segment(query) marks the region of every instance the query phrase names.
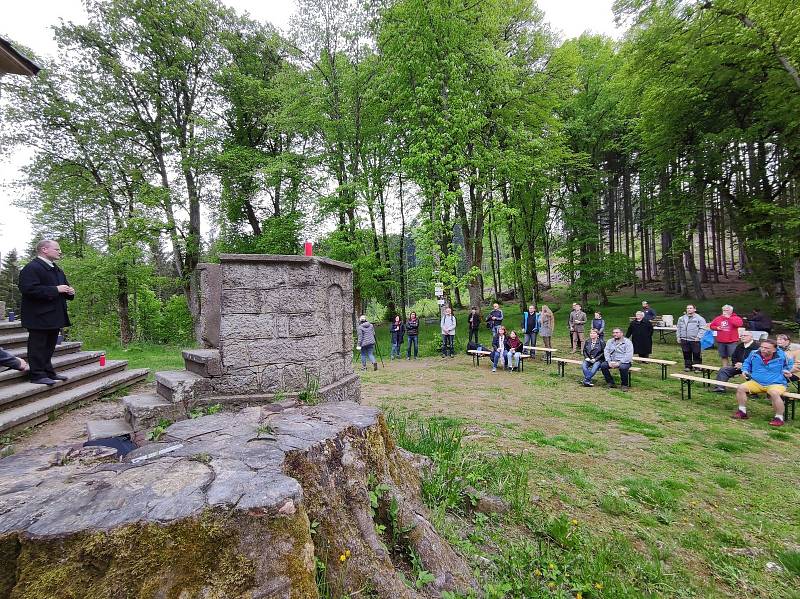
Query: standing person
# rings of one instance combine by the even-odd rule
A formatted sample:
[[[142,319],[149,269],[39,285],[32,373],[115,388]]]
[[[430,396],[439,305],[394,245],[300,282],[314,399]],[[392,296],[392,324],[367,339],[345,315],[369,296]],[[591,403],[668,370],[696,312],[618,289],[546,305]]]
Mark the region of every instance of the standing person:
[[[504,326],[500,325],[498,328],[498,333],[493,337],[492,344],[492,351],[490,355],[490,358],[492,362],[492,372],[496,372],[498,362],[505,364],[510,347],[508,338],[506,334],[506,330]]]
[[[592,387],[595,385],[590,381],[601,367],[604,361],[604,355],[605,343],[600,337],[599,332],[595,327],[590,330],[589,338],[584,344],[583,349],[584,361],[582,364],[582,369],[584,376],[582,383],[584,387]]]
[[[594,317],[591,324],[591,328],[597,330],[598,332],[599,339],[604,342],[605,321],[602,316],[601,312],[595,310]]]
[[[743,364],[742,373],[747,380],[738,387],[736,393],[738,409],[731,417],[735,419],[748,419],[746,404],[748,394],[757,395],[766,392],[772,403],[775,415],[769,424],[776,427],[784,425],[784,403],[781,396],[787,389],[786,383],[791,374],[794,362],[778,349],[776,341],[768,339],[761,342],[758,351],[752,351]]]
[[[605,360],[600,367],[608,387],[612,388],[616,387],[613,376],[610,372],[611,369],[619,369],[621,382],[622,390],[629,390],[629,372],[634,351],[633,346],[630,340],[624,337],[620,328],[614,328],[612,332],[612,337],[606,344],[604,350],[604,356]]]
[[[574,327],[572,323],[573,315],[576,309],[576,303],[573,302],[571,306],[571,310],[568,316],[568,322],[567,322],[570,341],[570,345],[573,353],[575,353],[575,344],[574,346],[575,338],[574,340],[575,334]]]
[[[414,350],[414,359],[418,359],[418,345],[419,323],[416,312],[412,311],[405,325],[407,337],[408,337],[407,348],[407,360],[411,360],[411,349],[413,344]]]
[[[454,340],[456,329],[456,319],[452,312],[451,308],[447,306],[440,322],[442,338],[442,357],[447,357],[449,347],[449,356],[454,358]]]
[[[482,322],[481,316],[477,307],[473,306],[471,309],[468,319],[468,323],[469,335],[468,342],[474,342],[477,348],[479,343],[478,336],[478,332]]]
[[[491,330],[493,335],[496,336],[499,328],[502,324],[504,317],[503,312],[500,308],[498,303],[494,302],[492,311],[489,314],[487,318],[487,327]]]
[[[648,358],[652,352],[652,348],[653,326],[650,320],[647,320],[643,311],[637,311],[634,320],[630,323],[625,336],[632,340],[634,351],[639,357]]]
[[[39,242],[36,247],[37,256],[19,272],[19,287],[21,295],[22,326],[28,329],[27,353],[30,382],[38,384],[53,385],[59,380],[67,380],[66,376],[55,373],[52,364],[52,359],[58,336],[59,330],[70,325],[66,301],[74,298],[75,290],[69,285],[63,271],[54,263],[61,258],[61,249],[56,241],[46,239]]]
[[[717,372],[716,379],[718,381],[726,382],[734,376],[742,374],[742,367],[750,353],[757,350],[760,345],[753,340],[752,332],[748,331],[744,331],[741,336],[741,341],[737,346],[732,356],[733,365],[722,368]],[[718,385],[712,389],[713,392],[720,393],[725,393],[726,391],[724,387]]]
[[[575,353],[582,348],[584,340],[584,328],[587,321],[587,314],[581,310],[581,304],[575,303],[569,318],[569,327],[571,332],[573,333],[574,343],[571,343],[572,347],[572,353]]]
[[[522,314],[522,330],[524,334],[523,346],[535,347],[541,324],[540,315],[536,310],[535,305],[530,305],[527,311]],[[535,350],[530,350],[529,348],[528,352],[530,356],[535,356]]]
[[[392,361],[396,355],[399,360],[400,356],[400,349],[403,342],[405,331],[405,325],[401,322],[401,317],[397,314],[391,326],[391,341],[392,345],[390,358]]]
[[[521,340],[513,329],[508,335],[507,368],[513,371],[517,370],[519,366],[520,356],[523,344]]]
[[[374,351],[376,340],[374,326],[368,322],[366,315],[360,315],[360,323],[358,327],[358,344],[357,348],[360,352],[362,365],[361,371],[366,370],[366,363],[368,357],[373,366],[373,370],[377,370],[377,362],[375,358]]]
[[[690,303],[686,308],[685,314],[680,317],[676,324],[676,336],[682,350],[684,361],[684,371],[691,372],[693,364],[698,364],[702,363],[702,351],[700,342],[708,327],[706,320],[700,315],[696,313],[696,307]]]
[[[650,306],[648,301],[642,301],[642,310],[644,317],[647,321],[653,321],[657,315],[654,309]]]
[[[722,314],[713,319],[709,326],[710,329],[717,332],[716,340],[718,351],[723,367],[730,366],[730,358],[738,343],[739,337],[738,328],[743,326],[743,322],[742,318],[736,315],[732,306],[727,304],[722,307]]]
[[[539,336],[541,337],[546,348],[552,348],[551,340],[553,332],[555,328],[555,318],[553,312],[547,305],[543,305],[540,314],[540,325]]]

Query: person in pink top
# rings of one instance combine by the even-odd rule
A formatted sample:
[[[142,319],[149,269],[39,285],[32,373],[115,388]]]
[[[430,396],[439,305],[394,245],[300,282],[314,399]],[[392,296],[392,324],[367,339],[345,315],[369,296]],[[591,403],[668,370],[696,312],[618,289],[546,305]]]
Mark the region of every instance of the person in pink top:
[[[730,359],[738,343],[739,337],[738,329],[743,326],[743,319],[736,315],[732,306],[727,304],[722,307],[722,314],[713,319],[709,325],[710,330],[717,332],[716,337],[716,343],[723,367],[730,367]]]

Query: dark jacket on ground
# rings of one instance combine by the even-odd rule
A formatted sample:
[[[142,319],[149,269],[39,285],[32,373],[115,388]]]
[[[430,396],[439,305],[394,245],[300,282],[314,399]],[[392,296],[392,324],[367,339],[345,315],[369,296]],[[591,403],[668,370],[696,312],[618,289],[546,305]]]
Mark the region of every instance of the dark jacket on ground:
[[[583,351],[584,358],[588,358],[594,361],[604,361],[604,355],[605,343],[599,339],[593,344],[592,339],[587,339],[584,344]]]
[[[630,338],[633,344],[634,349],[634,353],[641,355],[642,354],[648,355],[652,353],[652,347],[653,325],[649,320],[645,319],[639,321],[635,320],[630,323],[625,336]]]
[[[405,324],[405,328],[406,334],[410,337],[414,337],[418,336],[419,326],[419,319],[415,320],[407,320]]]
[[[1,348],[0,349],[0,365],[11,369],[20,370],[21,364],[20,359],[14,356]]]
[[[468,318],[468,325],[470,331],[478,330],[480,327],[482,322],[482,318],[479,312],[475,312],[474,314],[470,311]]]
[[[760,344],[754,340],[749,347],[745,347],[744,343],[740,342],[735,349],[731,359],[732,364],[742,363],[743,364],[751,352],[757,350]]]
[[[391,339],[393,344],[402,344],[405,332],[405,327],[403,323],[396,324],[392,322],[391,329]]]
[[[21,323],[24,328],[36,330],[53,330],[62,328],[70,325],[66,304],[66,300],[71,300],[74,296],[61,293],[55,288],[59,285],[69,285],[63,272],[57,265],[49,266],[41,259],[36,258],[26,265],[20,272],[18,285],[22,295],[21,306]]]

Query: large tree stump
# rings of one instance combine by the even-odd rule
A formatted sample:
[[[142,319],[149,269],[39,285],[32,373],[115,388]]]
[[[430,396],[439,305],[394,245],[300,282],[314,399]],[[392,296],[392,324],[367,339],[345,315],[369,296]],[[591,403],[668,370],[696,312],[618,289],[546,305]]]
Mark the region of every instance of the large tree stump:
[[[335,596],[368,588],[381,598],[437,597],[441,591],[476,587],[465,561],[434,531],[420,497],[418,472],[394,445],[380,411],[349,402],[274,411],[259,407],[179,422],[168,429],[165,439],[131,453],[125,463],[109,462],[100,450],[86,448],[77,453],[53,449],[34,450],[0,460],[0,599],[231,598],[316,598],[315,557],[323,563],[327,587]],[[436,580],[417,591],[403,583],[402,571],[408,577],[411,550]],[[177,450],[133,464],[130,460],[178,445]],[[377,509],[370,506],[370,490],[379,501]]]

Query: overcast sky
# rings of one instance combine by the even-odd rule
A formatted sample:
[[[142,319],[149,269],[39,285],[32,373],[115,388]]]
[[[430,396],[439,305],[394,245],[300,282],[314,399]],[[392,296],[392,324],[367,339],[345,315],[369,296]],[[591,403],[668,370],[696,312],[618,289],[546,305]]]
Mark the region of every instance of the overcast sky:
[[[50,28],[61,20],[83,22],[85,17],[81,0],[27,0],[23,3],[0,0],[3,4],[0,34],[25,45],[41,56],[53,56],[57,50]],[[615,29],[611,7],[614,0],[538,0],[538,4],[555,31],[560,31],[565,38],[575,37],[587,30],[617,37],[621,34]],[[31,157],[21,152],[9,158],[0,158],[0,246],[0,254],[4,255],[10,249],[15,247],[23,252],[30,239],[31,231],[28,215],[11,204],[15,192],[7,185],[19,177],[19,168]],[[295,5],[294,0],[223,0],[224,3],[242,12],[247,11],[256,19],[271,22],[278,27],[285,30]]]

